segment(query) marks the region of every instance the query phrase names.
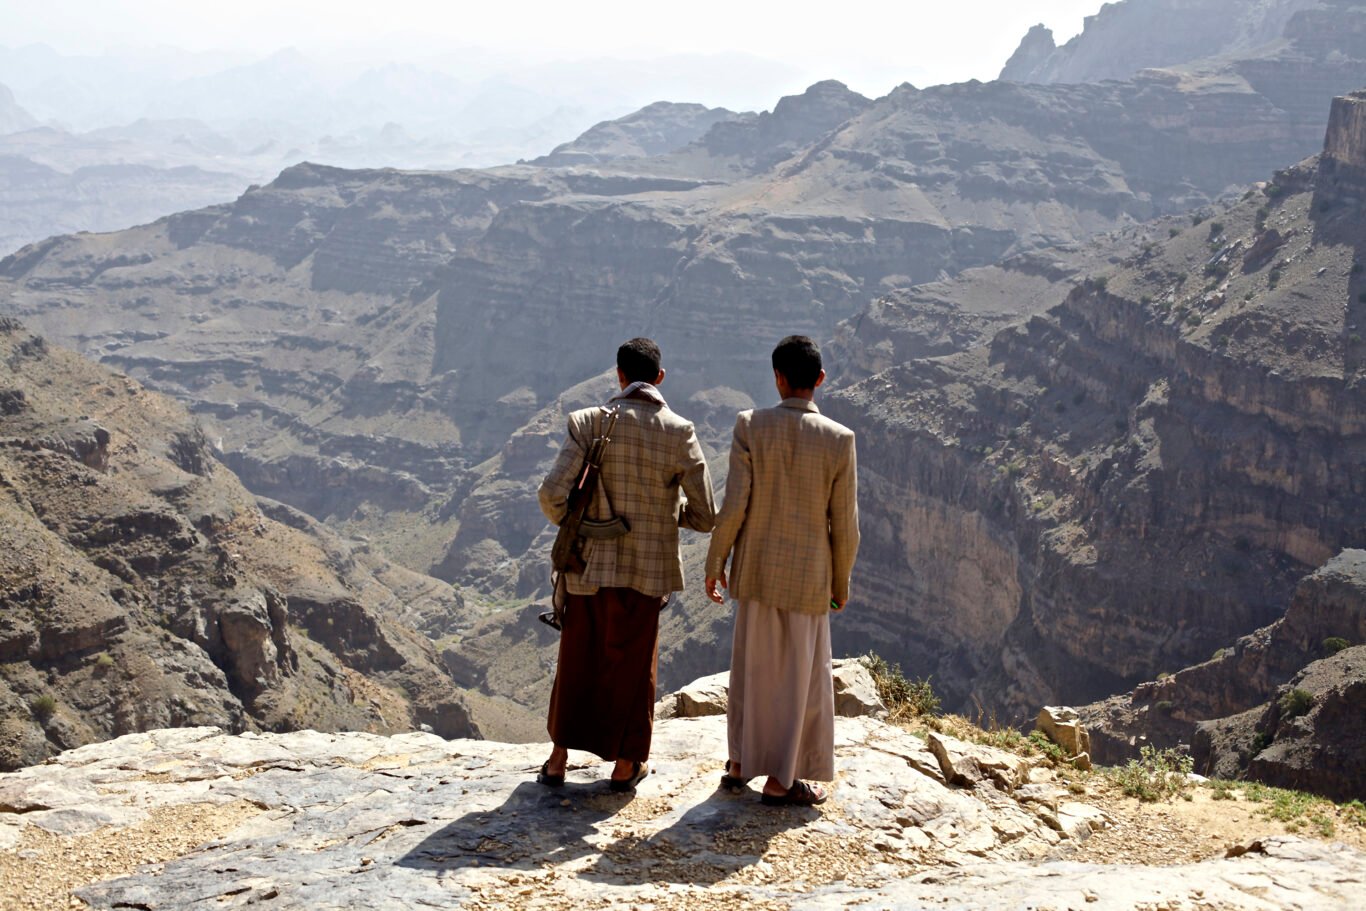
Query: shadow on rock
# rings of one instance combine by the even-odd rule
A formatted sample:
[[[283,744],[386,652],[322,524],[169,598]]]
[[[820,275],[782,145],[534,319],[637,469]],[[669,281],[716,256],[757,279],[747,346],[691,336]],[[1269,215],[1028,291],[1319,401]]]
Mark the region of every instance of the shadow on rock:
[[[822,818],[819,811],[811,808],[771,808],[760,805],[756,791],[747,791],[742,797],[720,789],[703,801],[686,809],[671,825],[648,837],[624,837],[604,846],[600,856],[581,874],[588,878],[630,885],[662,882],[712,885],[761,860],[772,840],[786,831],[797,829]]]
[[[600,851],[590,840],[597,832],[597,826],[622,810],[632,800],[633,794],[611,794],[605,781],[582,784],[571,782],[553,790],[531,781],[520,783],[501,806],[490,810],[473,812],[451,822],[398,859],[397,866],[431,870],[447,870],[475,865],[516,869],[539,869],[545,864],[559,865]]]

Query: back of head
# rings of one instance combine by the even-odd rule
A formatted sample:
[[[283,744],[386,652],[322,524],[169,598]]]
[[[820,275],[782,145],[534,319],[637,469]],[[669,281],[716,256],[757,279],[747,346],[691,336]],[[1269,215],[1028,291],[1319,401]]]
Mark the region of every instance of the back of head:
[[[661,351],[656,343],[649,338],[637,337],[622,344],[617,351],[617,366],[628,382],[639,382],[654,383],[659,375],[662,359]]]
[[[793,390],[807,390],[814,389],[823,367],[820,350],[817,344],[807,336],[793,335],[782,339],[772,353],[772,368],[782,375]]]

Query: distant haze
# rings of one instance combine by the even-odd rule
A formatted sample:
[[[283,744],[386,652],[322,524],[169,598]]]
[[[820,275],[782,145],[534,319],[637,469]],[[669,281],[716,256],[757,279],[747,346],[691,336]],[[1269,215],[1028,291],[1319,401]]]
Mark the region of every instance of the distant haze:
[[[1,40],[11,48],[41,42],[65,54],[120,53],[161,45],[197,52],[220,52],[245,62],[290,46],[312,55],[349,63],[420,62],[441,58],[463,79],[528,66],[601,58],[647,59],[659,55],[716,55],[711,74],[700,61],[696,92],[666,99],[745,109],[770,108],[777,93],[792,93],[819,79],[834,78],[871,97],[907,81],[920,85],[994,78],[1027,29],[1040,21],[1053,29],[1059,44],[1080,30],[1083,17],[1098,11],[1102,0],[960,0],[956,3],[871,0],[811,3],[698,0],[677,4],[646,4],[616,0],[573,3],[532,0],[516,3],[319,0],[239,0],[231,4],[191,4],[175,0],[73,0],[39,5],[29,0],[0,0]],[[729,72],[730,59],[740,53],[750,60],[744,73]]]

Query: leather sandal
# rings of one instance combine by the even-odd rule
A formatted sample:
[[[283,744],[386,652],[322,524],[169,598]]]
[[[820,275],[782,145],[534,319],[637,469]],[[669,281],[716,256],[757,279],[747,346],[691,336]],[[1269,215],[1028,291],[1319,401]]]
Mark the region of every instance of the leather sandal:
[[[744,789],[753,778],[734,776],[729,773],[734,762],[727,759],[720,781],[720,786],[725,789]]]
[[[547,760],[541,767],[536,777],[536,781],[540,784],[547,787],[556,788],[563,786],[565,779],[565,774],[553,775],[548,772],[548,767],[549,761]]]
[[[610,790],[617,793],[634,791],[636,787],[649,773],[648,763],[641,761],[633,761],[633,773],[630,778],[622,780],[610,779]]]
[[[819,792],[805,781],[797,780],[786,793],[777,795],[766,793],[761,794],[761,803],[770,806],[796,806],[809,807],[821,804],[826,800],[828,795],[823,792]]]

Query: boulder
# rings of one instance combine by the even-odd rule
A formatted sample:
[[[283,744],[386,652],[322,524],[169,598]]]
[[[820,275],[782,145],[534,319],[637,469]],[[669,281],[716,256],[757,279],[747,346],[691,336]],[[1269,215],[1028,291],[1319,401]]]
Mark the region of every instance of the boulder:
[[[835,714],[840,717],[853,717],[868,716],[885,719],[888,713],[887,707],[879,695],[871,673],[860,658],[847,658],[833,661],[833,670],[835,697]]]
[[[1090,749],[1090,736],[1081,723],[1080,715],[1074,708],[1059,706],[1045,706],[1040,712],[1036,721],[1036,729],[1042,732],[1063,750],[1071,763],[1077,768],[1087,770],[1091,769]]]
[[[950,784],[973,788],[985,782],[1007,793],[1012,793],[1027,780],[1030,766],[1028,761],[1012,753],[979,744],[970,744],[932,731],[928,736],[929,747],[939,761],[942,774]]]

